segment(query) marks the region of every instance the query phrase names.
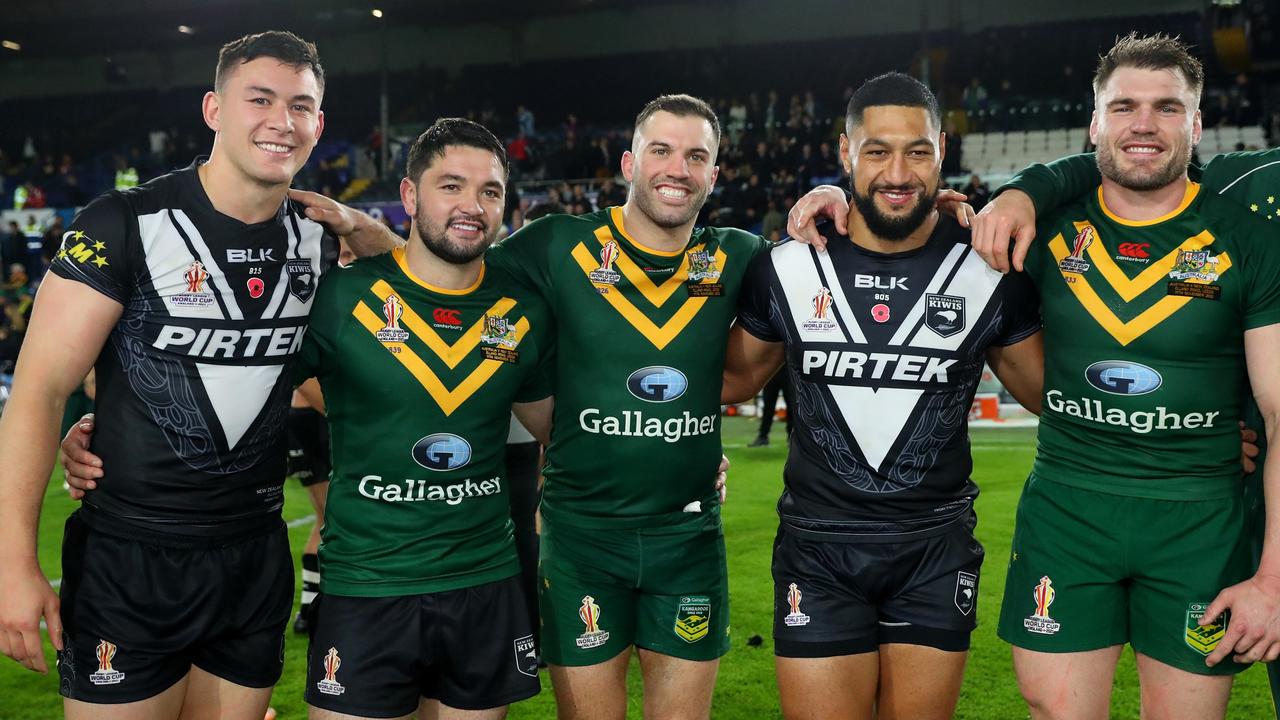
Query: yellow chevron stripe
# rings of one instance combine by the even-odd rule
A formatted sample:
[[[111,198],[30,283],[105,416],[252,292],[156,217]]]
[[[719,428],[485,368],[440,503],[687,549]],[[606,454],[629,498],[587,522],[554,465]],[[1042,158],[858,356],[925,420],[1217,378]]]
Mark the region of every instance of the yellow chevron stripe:
[[[680,265],[671,276],[660,285],[656,285],[644,271],[623,252],[619,252],[615,265],[618,269],[645,298],[656,307],[661,307],[688,278],[689,258],[686,251]],[[597,228],[594,234],[602,247],[611,241],[616,241],[607,225]]]
[[[1179,246],[1158,260],[1154,261],[1134,278],[1130,279],[1118,265],[1108,250],[1104,247],[1096,227],[1093,228],[1095,241],[1086,250],[1090,260],[1106,280],[1126,303],[1131,301],[1167,276],[1176,264],[1179,252],[1200,250],[1213,243],[1215,238],[1206,230],[1198,235],[1187,239]],[[1086,227],[1092,227],[1089,222],[1075,222],[1077,233]]]
[[[451,345],[445,342],[436,332],[433,327],[414,311],[408,304],[402,294],[398,293],[384,280],[378,280],[371,288],[374,293],[385,302],[388,296],[395,294],[400,298],[404,313],[401,319],[404,325],[427,345],[450,369],[454,368],[479,344],[484,325],[484,315],[479,319]],[[502,297],[484,314],[498,316],[503,316],[515,306],[516,301],[510,298]]]
[[[448,390],[434,372],[414,351],[402,343],[391,343],[399,349],[392,354],[415,378],[434,400],[447,417],[468,399],[496,373],[503,363],[497,360],[485,359],[452,391]],[[361,301],[353,310],[353,316],[374,335],[384,327],[384,322]],[[515,325],[517,346],[529,329],[528,319],[522,317]]]
[[[1165,296],[1128,322],[1121,321],[1098,295],[1083,275],[1073,275],[1074,282],[1068,282],[1067,286],[1094,319],[1124,347],[1161,323],[1187,304],[1192,298],[1180,296]],[[1060,262],[1070,254],[1063,237],[1060,233],[1049,244],[1056,261]],[[1217,273],[1222,276],[1232,265],[1226,251],[1218,255]],[[1208,284],[1205,280],[1187,279],[1187,283]]]

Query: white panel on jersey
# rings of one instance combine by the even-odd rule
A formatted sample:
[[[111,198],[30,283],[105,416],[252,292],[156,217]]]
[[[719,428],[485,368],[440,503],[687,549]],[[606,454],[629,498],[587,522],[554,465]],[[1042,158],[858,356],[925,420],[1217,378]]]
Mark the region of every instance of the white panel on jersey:
[[[207,285],[202,283],[198,293],[189,293],[185,275],[197,258],[193,256],[171,221],[167,209],[156,213],[138,216],[140,237],[151,281],[158,295],[164,299],[165,309],[170,316],[186,318],[223,319],[223,314]],[[211,268],[205,268],[211,277],[215,271]]]
[[[824,286],[811,256],[809,246],[797,242],[783,243],[770,252],[770,258],[786,298],[786,302],[798,334],[798,342],[849,342],[837,323],[832,322],[824,326],[814,326],[814,299]],[[833,313],[839,313],[842,318],[848,316],[844,306],[837,304],[833,309]],[[857,342],[865,342],[865,338],[859,338]]]
[[[976,252],[970,251],[965,257],[958,272],[939,294],[952,298],[963,298],[964,327],[945,338],[923,324],[909,343],[913,347],[941,349],[956,351],[965,340],[993,296],[1003,276],[1000,272],[987,265]],[[921,305],[927,302],[927,293],[919,299]]]
[[[830,385],[827,387],[859,448],[870,466],[878,471],[886,456],[897,440],[923,393],[923,389],[883,388],[876,390],[865,387]]]
[[[944,283],[961,258],[966,249],[964,245],[956,244],[951,249],[927,284],[924,292],[902,321],[888,344],[893,345],[902,345],[910,335],[912,331],[919,323],[924,315],[926,304],[925,298],[930,294],[937,294]]]
[[[302,216],[298,216],[298,226],[301,236],[295,236],[292,221],[288,219],[284,223],[290,235],[290,244],[287,257],[292,258],[299,257],[308,260],[311,266],[311,292],[304,302],[292,292],[287,292],[284,296],[284,308],[278,317],[305,317],[309,314],[311,305],[320,276],[321,244],[324,231],[323,226]],[[277,287],[283,287],[287,290],[292,279],[286,264]],[[294,241],[298,248],[296,257],[292,252]]]
[[[830,253],[826,252],[817,253],[818,261],[828,282],[828,289],[832,294],[836,307],[840,309],[840,316],[843,320],[854,342],[861,344],[866,344],[867,340],[856,320],[855,313],[849,310],[850,306],[839,279],[839,275],[834,268]]]
[[[272,391],[285,366],[278,365],[244,366],[203,364],[195,364],[205,391],[216,414],[227,443],[227,449],[234,449],[272,395]]]
[[[211,281],[209,291],[218,293],[221,298],[230,319],[240,320],[244,319],[228,280],[225,274],[218,263],[215,255],[205,242],[201,235],[184,211],[179,209],[174,209],[172,213],[187,235],[210,276]]]

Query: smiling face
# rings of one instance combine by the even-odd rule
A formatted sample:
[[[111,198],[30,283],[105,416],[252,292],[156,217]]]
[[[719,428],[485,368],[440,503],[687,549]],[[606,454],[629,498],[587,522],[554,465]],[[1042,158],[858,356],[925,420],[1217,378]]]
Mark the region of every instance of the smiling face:
[[[692,223],[706,201],[718,175],[715,159],[716,140],[712,125],[705,119],[696,115],[677,115],[664,111],[657,111],[636,128],[632,149],[624,153],[622,159],[623,175],[630,184],[630,194],[640,212],[659,227],[673,229]]]
[[[1201,137],[1201,120],[1198,95],[1177,69],[1150,70],[1133,67],[1120,67],[1115,70],[1095,95],[1096,105],[1090,130],[1092,140],[1097,146],[1097,162],[1103,176],[1127,189],[1141,191],[1156,190],[1176,181],[1185,175],[1193,148]]]
[[[911,106],[881,105],[864,108],[860,124],[852,127],[852,135],[842,135],[840,141],[841,160],[850,176],[854,204],[871,232],[879,238],[892,241],[903,240],[921,226],[933,208],[940,184],[940,172],[944,146],[944,135],[934,126],[928,108]]]
[[[204,99],[204,117],[208,126],[216,132],[212,158],[223,158],[244,180],[265,186],[288,185],[296,173],[305,165],[323,130],[323,113],[319,110],[321,94],[315,75],[309,67],[299,68],[265,56],[236,66],[220,90],[207,93]]]
[[[432,254],[452,264],[466,264],[481,256],[494,241],[501,227],[504,206],[506,173],[500,160],[493,152],[472,146],[451,145],[424,170],[416,186],[408,177],[401,180],[401,192],[404,209],[414,220],[413,230]]]

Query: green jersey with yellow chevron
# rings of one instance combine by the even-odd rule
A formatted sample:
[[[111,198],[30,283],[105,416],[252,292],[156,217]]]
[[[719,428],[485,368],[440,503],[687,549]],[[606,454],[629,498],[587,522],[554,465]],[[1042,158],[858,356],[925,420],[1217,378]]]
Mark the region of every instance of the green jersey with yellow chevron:
[[[487,265],[472,288],[456,291],[437,288],[413,275],[401,249],[386,255],[364,259],[327,274],[319,287],[295,377],[317,376],[323,390],[331,438],[332,472],[319,553],[323,592],[338,595],[376,597],[425,593],[469,587],[509,577],[519,572],[509,512],[509,494],[503,470],[511,403],[536,401],[552,394],[546,373],[552,339],[548,314],[537,294],[521,288],[506,274]]]
[[[1274,227],[1239,211],[1237,206],[1203,192],[1200,185],[1190,181],[1178,209],[1155,221],[1126,221],[1107,210],[1100,189],[1043,217],[1026,266],[1041,292],[1045,339],[1045,390],[1035,474],[1047,479],[1097,491],[1161,499],[1196,499],[1227,496],[1239,490],[1239,400],[1246,378],[1242,335],[1246,330],[1280,322],[1280,247]]]
[[[637,243],[625,230],[621,207],[579,216],[555,215],[536,221],[490,251],[489,261],[519,273],[543,294],[556,320],[555,411],[542,508],[546,517],[585,527],[640,527],[678,524],[688,517],[682,511],[715,503],[714,481],[721,453],[719,401],[726,342],[743,276],[751,259],[768,246],[760,237],[728,228],[695,229],[687,246],[678,252],[660,252]]]

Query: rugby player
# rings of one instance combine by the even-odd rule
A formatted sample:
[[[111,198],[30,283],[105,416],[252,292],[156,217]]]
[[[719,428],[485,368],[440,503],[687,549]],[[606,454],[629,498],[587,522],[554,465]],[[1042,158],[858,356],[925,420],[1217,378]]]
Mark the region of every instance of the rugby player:
[[[1218,194],[1187,176],[1191,147],[1199,140],[1202,67],[1176,39],[1129,35],[1102,57],[1094,82],[1095,108],[1091,131],[1102,181],[1087,194],[1042,214],[1036,228],[996,213],[1019,199],[1012,196],[989,214],[975,242],[997,267],[1008,267],[1007,241],[1011,229],[1019,234],[1013,264],[1023,259],[1040,288],[1046,314],[1046,394],[1037,462],[1021,501],[999,634],[1014,644],[1015,669],[1034,717],[1104,717],[1115,663],[1126,640],[1137,652],[1144,718],[1211,718],[1224,716],[1233,675],[1248,663],[1280,656],[1280,552],[1276,508],[1280,468],[1263,467],[1268,529],[1256,562],[1250,556],[1247,508],[1231,443],[1240,409],[1245,364],[1268,440],[1275,430],[1280,369],[1269,361],[1280,346],[1280,289],[1275,282],[1280,254],[1272,227],[1219,197],[1230,185],[1218,184]]]
[[[739,402],[751,397],[787,361],[798,401],[788,411],[796,417],[778,510],[781,520],[773,555],[776,668],[785,718],[951,718],[957,701],[976,611],[983,548],[972,534],[976,522],[966,417],[986,361],[1017,400],[1037,412],[1043,369],[1038,303],[1026,275],[1000,275],[971,250],[967,230],[934,209],[945,149],[937,100],[926,86],[905,74],[891,73],[867,81],[851,96],[839,150],[853,190],[846,240],[826,223],[827,253],[787,241],[754,262],[743,287],[737,324],[730,335],[722,402]]]
[[[270,31],[224,45],[202,115],[216,136],[210,158],[136,188],[99,197],[76,217],[41,289],[18,367],[13,396],[0,423],[0,584],[0,651],[31,669],[47,672],[38,627],[43,616],[58,657],[67,718],[167,718],[207,715],[261,719],[282,665],[283,635],[291,607],[292,563],[280,510],[285,461],[283,428],[291,386],[284,365],[301,343],[327,243],[323,220],[348,237],[359,254],[382,251],[394,245],[380,223],[334,203],[307,196],[308,209],[287,197],[292,176],[304,165],[323,129],[323,73],[314,46],[289,33]],[[104,483],[66,523],[60,600],[36,564],[36,530],[64,401],[92,365],[97,370],[100,429],[92,447],[105,463]]]

